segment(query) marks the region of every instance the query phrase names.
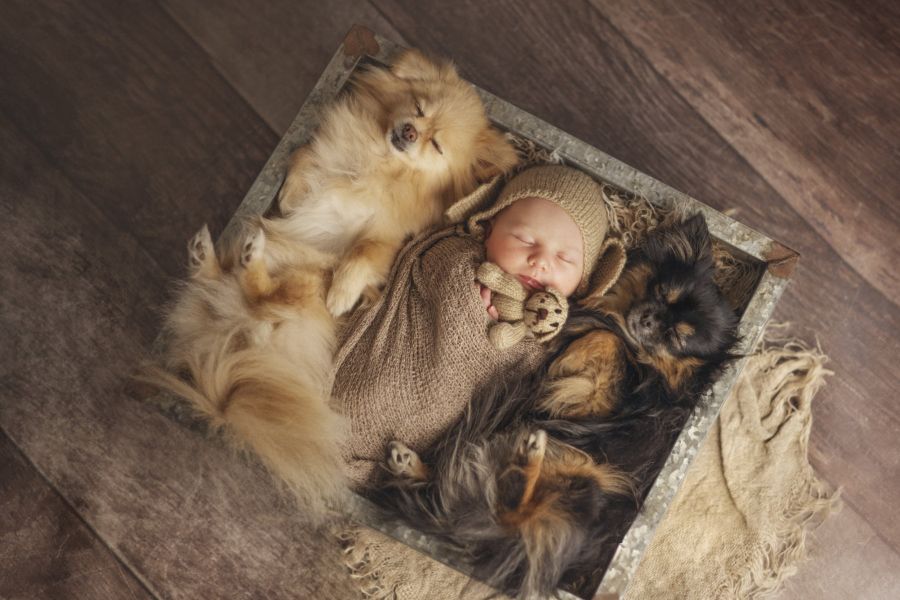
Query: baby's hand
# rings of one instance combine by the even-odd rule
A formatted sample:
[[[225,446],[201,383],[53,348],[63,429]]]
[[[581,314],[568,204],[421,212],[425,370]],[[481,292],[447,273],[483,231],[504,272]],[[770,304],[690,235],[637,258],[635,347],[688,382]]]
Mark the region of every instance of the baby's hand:
[[[480,295],[484,305],[490,317],[495,320],[499,320],[499,314],[496,308],[491,302],[492,291],[484,285],[479,284],[480,286]]]

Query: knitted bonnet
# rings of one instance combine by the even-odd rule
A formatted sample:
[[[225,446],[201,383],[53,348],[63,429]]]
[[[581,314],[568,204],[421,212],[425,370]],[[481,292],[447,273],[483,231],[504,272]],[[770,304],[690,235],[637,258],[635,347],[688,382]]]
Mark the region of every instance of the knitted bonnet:
[[[624,248],[618,240],[607,240],[608,218],[601,188],[591,177],[576,169],[560,165],[545,165],[526,169],[514,177],[502,188],[495,202],[485,209],[485,205],[496,192],[499,180],[483,186],[451,207],[445,215],[449,220],[458,221],[471,214],[467,220],[467,230],[481,241],[487,237],[487,221],[518,200],[530,197],[539,197],[553,202],[565,210],[581,230],[584,249],[584,257],[582,276],[575,295],[579,296],[586,292],[589,285],[594,288],[593,293],[604,293],[618,277],[624,265],[625,255]],[[597,272],[592,285],[591,276],[601,266],[603,273]],[[596,289],[598,283],[604,287],[601,291]],[[597,263],[602,253],[603,259]],[[603,281],[598,282],[598,274]]]

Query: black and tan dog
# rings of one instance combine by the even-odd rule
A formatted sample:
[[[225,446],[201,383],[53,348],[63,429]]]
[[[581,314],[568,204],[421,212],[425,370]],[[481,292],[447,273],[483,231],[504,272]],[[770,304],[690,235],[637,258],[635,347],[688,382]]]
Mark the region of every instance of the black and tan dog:
[[[373,496],[381,505],[416,528],[439,536],[458,548],[472,565],[476,576],[501,589],[529,598],[551,596],[564,577],[570,581],[598,566],[602,555],[624,532],[662,464],[688,412],[729,361],[736,338],[737,319],[715,285],[711,243],[705,221],[699,215],[671,227],[658,229],[629,254],[628,265],[616,285],[605,296],[583,298],[556,342],[543,370],[522,381],[496,385],[475,397],[462,421],[422,460],[399,441],[391,444],[386,466],[396,476]]]

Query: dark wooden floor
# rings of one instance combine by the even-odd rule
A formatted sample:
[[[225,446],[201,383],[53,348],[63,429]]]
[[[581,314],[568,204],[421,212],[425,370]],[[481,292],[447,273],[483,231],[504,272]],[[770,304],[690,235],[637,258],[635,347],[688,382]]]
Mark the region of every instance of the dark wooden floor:
[[[830,354],[835,374],[817,399],[810,449],[813,465],[826,480],[844,488],[845,509],[810,538],[810,558],[788,584],[782,598],[900,598],[900,418],[898,360],[900,329],[900,9],[895,2],[727,2],[720,0],[521,2],[341,0],[325,4],[308,0],[185,2],[15,0],[4,3],[0,38],[0,328],[0,598],[352,597],[329,538],[308,528],[258,469],[166,419],[132,395],[124,381],[154,337],[170,281],[182,273],[184,241],[203,221],[221,230],[351,24],[361,23],[388,37],[454,59],[468,79],[626,162],[792,246],[804,256],[775,315]]]

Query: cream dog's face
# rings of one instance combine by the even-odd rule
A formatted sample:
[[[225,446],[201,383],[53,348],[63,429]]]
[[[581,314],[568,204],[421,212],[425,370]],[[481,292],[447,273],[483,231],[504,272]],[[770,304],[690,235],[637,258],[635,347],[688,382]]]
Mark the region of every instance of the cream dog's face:
[[[483,105],[473,87],[461,79],[452,65],[435,63],[417,52],[411,51],[401,56],[390,70],[396,77],[397,93],[389,94],[387,102],[387,130],[385,134],[390,151],[414,169],[441,176],[454,181],[466,179],[483,180],[512,166],[517,160],[513,151],[500,132],[492,128],[484,113]]]

